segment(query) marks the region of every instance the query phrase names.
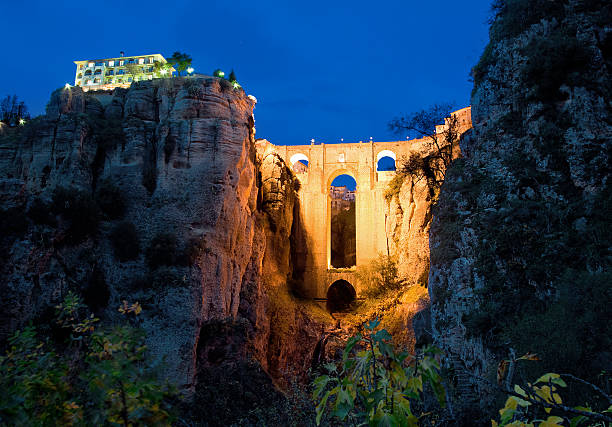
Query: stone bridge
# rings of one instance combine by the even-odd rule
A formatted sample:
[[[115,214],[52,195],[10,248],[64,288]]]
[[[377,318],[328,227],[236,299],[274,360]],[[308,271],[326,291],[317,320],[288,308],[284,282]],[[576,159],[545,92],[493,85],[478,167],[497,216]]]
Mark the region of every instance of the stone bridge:
[[[380,159],[387,156],[397,162],[413,153],[424,153],[428,151],[426,139],[403,140],[405,141],[381,142],[336,143],[332,144],[321,143],[306,145],[274,145],[266,140],[256,140],[257,154],[262,159],[271,154],[276,154],[292,167],[300,160],[307,161],[307,167],[293,168],[301,184],[299,192],[300,206],[300,221],[305,235],[307,248],[304,252],[304,291],[309,298],[326,298],[331,285],[340,280],[345,280],[353,286],[358,297],[360,293],[360,286],[354,275],[357,266],[364,265],[381,253],[387,253],[387,238],[391,238],[387,225],[388,206],[384,194],[389,182],[395,175],[396,171],[378,171],[377,166]],[[356,193],[356,267],[342,269],[336,269],[331,267],[331,199],[329,190],[333,180],[341,174],[347,174],[354,178],[357,184]],[[460,125],[463,132],[471,127],[470,107],[451,113],[458,116]],[[444,129],[443,125],[438,127],[437,133]]]

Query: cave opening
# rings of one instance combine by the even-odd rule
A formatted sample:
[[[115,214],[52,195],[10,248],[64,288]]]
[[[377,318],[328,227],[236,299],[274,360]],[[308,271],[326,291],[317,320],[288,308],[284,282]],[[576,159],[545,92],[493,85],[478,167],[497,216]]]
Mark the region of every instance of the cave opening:
[[[332,268],[349,268],[356,265],[356,182],[354,178],[346,174],[338,176],[332,181],[329,194],[330,199],[331,211],[330,247],[331,251],[330,262]]]
[[[356,292],[353,286],[347,280],[336,280],[329,288],[327,292],[327,308],[329,312],[341,312],[349,310],[356,299]]]

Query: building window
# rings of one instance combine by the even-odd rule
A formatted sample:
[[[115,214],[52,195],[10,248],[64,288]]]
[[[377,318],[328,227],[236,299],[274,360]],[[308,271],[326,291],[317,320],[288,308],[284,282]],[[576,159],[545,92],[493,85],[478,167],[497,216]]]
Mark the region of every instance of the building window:
[[[148,63],[151,64],[154,62],[154,58],[153,57],[149,57],[148,59]]]
[[[82,77],[82,73],[79,73],[77,77],[79,79],[83,78]]]
[[[127,82],[131,82],[132,81],[132,77],[128,77],[127,80]]]
[[[97,62],[96,61],[95,66],[103,66],[104,64],[104,62]]]
[[[120,60],[119,63],[120,66],[123,66],[124,64],[124,60]]]
[[[79,68],[79,70],[82,70],[84,68],[82,63],[81,65],[80,63]]]
[[[113,67],[114,66],[114,62],[116,61],[112,60],[110,61],[108,61],[108,65],[109,67]]]
[[[88,65],[88,67],[93,67],[94,66],[94,62],[89,62]]]
[[[88,76],[92,74],[92,71],[90,70],[86,70],[85,72],[85,76]]]
[[[117,71],[117,75],[121,75],[125,74],[125,70],[124,69],[120,69]]]
[[[138,58],[138,64],[143,64],[145,63],[145,59],[143,58]]]
[[[134,64],[135,63],[133,58],[129,60],[128,59],[128,64]]]
[[[95,78],[94,80],[94,84],[99,84],[100,82],[100,78]]]
[[[123,83],[123,79],[119,78],[118,80],[117,78],[117,83],[119,84]]]
[[[96,75],[100,75],[102,71],[101,69],[96,69],[94,73]]]

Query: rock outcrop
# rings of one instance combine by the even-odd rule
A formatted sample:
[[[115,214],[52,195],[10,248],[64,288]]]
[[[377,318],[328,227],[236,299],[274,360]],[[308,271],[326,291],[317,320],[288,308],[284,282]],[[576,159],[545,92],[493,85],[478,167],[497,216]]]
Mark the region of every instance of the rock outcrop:
[[[240,89],[235,91],[226,81],[216,78],[174,78],[135,83],[129,90],[117,89],[112,93],[83,93],[79,87],[54,91],[44,116],[34,119],[18,137],[1,139],[0,163],[3,218],[20,214],[26,222],[5,235],[2,242],[0,335],[1,339],[30,320],[44,321],[68,290],[75,290],[94,306],[105,322],[116,321],[121,300],[138,301],[143,305],[142,327],[147,331],[147,341],[154,354],[165,358],[168,377],[188,393],[197,389],[198,372],[231,362],[253,360],[278,379],[285,372],[303,369],[318,338],[318,328],[308,328],[309,319],[288,295],[285,285],[290,271],[290,238],[295,197],[295,177],[279,158],[255,159],[253,110],[254,102]],[[129,260],[118,261],[111,236],[119,224],[133,223],[141,251]],[[126,208],[119,217],[91,211],[82,212],[83,206],[92,207],[102,191],[110,186],[121,195]],[[96,217],[77,237],[73,224],[88,219],[87,212]],[[275,317],[279,313],[285,318],[282,324]],[[63,200],[57,193],[65,188]]]
[[[596,284],[609,282],[611,237],[601,210],[610,208],[612,134],[611,77],[611,6],[604,2],[568,1],[562,2],[500,2],[491,31],[491,42],[474,70],[475,86],[472,98],[473,131],[460,145],[464,156],[449,172],[436,208],[430,234],[431,263],[429,289],[432,305],[432,323],[435,343],[450,353],[448,363],[457,373],[457,389],[464,404],[471,397],[478,398],[477,404],[486,405],[493,394],[483,390],[477,377],[494,380],[497,363],[513,349],[518,353],[538,352],[543,360],[536,369],[573,369],[583,375],[610,364],[609,327],[599,327],[610,315],[609,306],[603,309],[590,293],[609,292]],[[562,349],[589,348],[592,353],[572,357]],[[588,323],[577,307],[586,304],[593,317]]]

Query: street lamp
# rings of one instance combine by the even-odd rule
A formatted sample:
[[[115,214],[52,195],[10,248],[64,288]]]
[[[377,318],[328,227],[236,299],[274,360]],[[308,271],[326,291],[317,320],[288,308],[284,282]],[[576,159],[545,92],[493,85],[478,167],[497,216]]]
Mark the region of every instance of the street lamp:
[[[190,75],[194,72],[194,68],[192,67],[188,67],[187,70],[188,74]]]

